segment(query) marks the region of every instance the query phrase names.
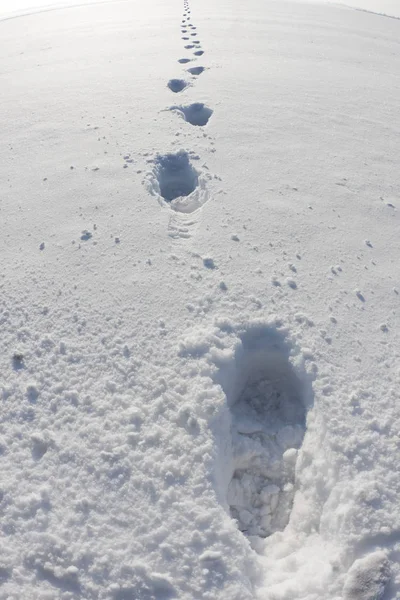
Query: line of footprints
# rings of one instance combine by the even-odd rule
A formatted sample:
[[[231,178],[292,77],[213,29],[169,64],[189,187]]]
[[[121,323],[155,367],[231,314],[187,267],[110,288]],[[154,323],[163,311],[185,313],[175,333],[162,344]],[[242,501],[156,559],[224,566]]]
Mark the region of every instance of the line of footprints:
[[[192,166],[191,159],[200,159],[195,153],[182,150],[176,153],[159,154],[152,160],[154,167],[150,181],[149,191],[162,197],[174,211],[187,214],[193,212],[203,204],[209,198],[200,173]],[[184,10],[181,23],[182,39],[185,43],[184,49],[192,52],[192,58],[181,58],[177,61],[183,65],[194,62],[204,54],[198,36],[197,29],[191,22],[191,13],[188,0],[184,0]],[[173,111],[180,115],[185,121],[194,126],[205,126],[214,112],[203,103],[197,102],[187,105],[172,105],[169,110]],[[194,84],[184,79],[169,79],[167,86],[174,94],[178,94]],[[204,66],[188,66],[186,71],[194,82],[205,70]]]

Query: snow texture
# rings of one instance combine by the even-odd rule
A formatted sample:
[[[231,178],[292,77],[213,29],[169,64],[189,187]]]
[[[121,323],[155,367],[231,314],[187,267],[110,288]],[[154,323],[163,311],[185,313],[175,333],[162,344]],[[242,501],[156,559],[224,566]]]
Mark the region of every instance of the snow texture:
[[[358,10],[316,2],[263,0],[175,1],[61,2],[41,7],[33,0],[1,2],[0,71],[2,142],[0,146],[0,400],[0,599],[18,600],[400,600],[399,351],[400,254],[398,158],[400,154],[400,20],[365,11],[399,13],[391,0],[353,0]]]

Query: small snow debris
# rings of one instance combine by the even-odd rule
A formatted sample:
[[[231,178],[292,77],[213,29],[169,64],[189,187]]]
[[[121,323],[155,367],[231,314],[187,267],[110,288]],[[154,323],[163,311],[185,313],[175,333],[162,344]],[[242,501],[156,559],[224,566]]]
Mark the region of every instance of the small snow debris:
[[[46,243],[42,242],[39,247],[39,248],[41,251],[44,250],[45,246],[45,244]]]
[[[207,550],[202,554],[200,556],[200,561],[205,562],[212,562],[217,561],[222,559],[222,556],[220,552],[211,550]]]
[[[292,289],[297,289],[297,283],[291,278],[287,278],[286,281],[287,285]]]
[[[237,236],[239,235],[233,234],[231,236],[231,240],[238,242],[240,241],[239,237]]]
[[[213,259],[210,257],[207,257],[203,258],[203,265],[208,269],[212,269],[210,270],[216,269],[216,266]]]
[[[393,292],[397,295],[399,295],[399,293],[398,289],[394,287],[393,290]]]
[[[386,332],[388,332],[388,326],[384,323],[380,325],[380,327],[381,331]]]
[[[115,237],[115,240],[114,240],[116,244],[119,244],[120,242],[120,238],[119,237]]]
[[[390,564],[384,551],[377,551],[373,553],[355,561],[349,571],[346,578],[343,590],[343,596],[344,600],[379,600],[383,597],[386,586],[390,578]]]
[[[272,285],[274,285],[276,287],[281,287],[281,283],[280,282],[277,278],[278,277],[273,276],[271,279]]]
[[[83,230],[82,233],[81,238],[79,238],[83,241],[86,241],[90,239],[92,237],[92,233],[87,230]]]
[[[368,247],[373,248],[373,247],[372,243],[368,240],[365,240],[365,243]]]
[[[219,285],[219,288],[223,291],[227,291],[228,288],[227,287],[226,283],[223,281],[221,281]]]
[[[179,343],[179,356],[183,357],[188,356],[199,357],[205,354],[209,351],[209,344],[206,340],[198,339],[194,336],[187,338]]]
[[[365,302],[365,298],[364,296],[359,289],[355,289],[354,291],[356,295],[359,299],[360,301]]]
[[[288,267],[292,272],[297,273],[297,268],[294,266],[296,265],[290,264],[289,263]]]
[[[71,165],[70,168],[70,170],[73,170],[74,168],[75,167]]]

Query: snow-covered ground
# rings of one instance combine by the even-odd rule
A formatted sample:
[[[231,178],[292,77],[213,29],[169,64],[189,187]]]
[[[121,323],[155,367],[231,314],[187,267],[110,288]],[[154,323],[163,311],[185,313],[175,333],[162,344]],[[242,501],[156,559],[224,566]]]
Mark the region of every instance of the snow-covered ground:
[[[131,0],[40,12],[0,22],[1,145],[0,150],[1,362],[0,599],[190,600],[392,600],[400,598],[400,445],[399,364],[400,240],[399,236],[400,74],[399,20],[325,4],[258,0],[239,2]]]

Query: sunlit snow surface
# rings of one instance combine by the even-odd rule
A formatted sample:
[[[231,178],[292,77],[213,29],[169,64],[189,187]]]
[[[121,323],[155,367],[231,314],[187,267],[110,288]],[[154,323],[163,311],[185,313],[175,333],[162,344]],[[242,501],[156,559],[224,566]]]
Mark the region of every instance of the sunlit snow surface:
[[[400,154],[400,21],[343,7],[270,1],[144,3],[132,0],[41,12],[0,22],[1,145],[0,150],[0,395],[1,401],[0,446],[0,599],[186,600],[391,600],[400,598],[399,355],[400,248],[398,158]]]

